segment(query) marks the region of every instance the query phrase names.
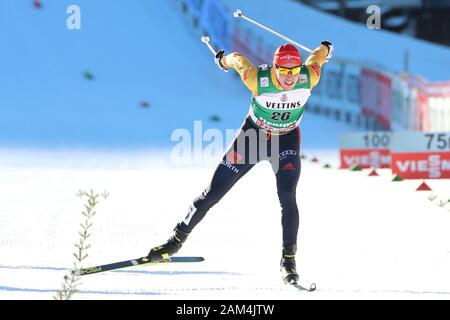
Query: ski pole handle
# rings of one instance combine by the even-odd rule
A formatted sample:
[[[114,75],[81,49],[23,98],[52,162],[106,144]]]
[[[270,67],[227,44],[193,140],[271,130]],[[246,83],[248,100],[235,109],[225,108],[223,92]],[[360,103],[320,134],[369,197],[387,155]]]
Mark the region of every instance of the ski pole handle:
[[[215,56],[217,53],[213,48],[210,43],[210,38],[207,36],[202,36],[201,38],[201,42],[207,45],[207,46],[213,55]]]
[[[216,52],[209,42],[210,40],[211,39],[207,36],[202,36],[201,38],[201,42],[207,45],[207,46],[213,55],[214,57],[215,64],[221,69],[226,72],[228,72],[228,69],[224,67],[220,61],[223,56],[224,52],[224,50],[222,49]]]
[[[274,31],[255,21],[243,15],[241,10],[237,9],[233,14],[235,18],[239,18],[239,17],[252,23],[265,30],[270,32],[287,41],[299,47],[308,52],[312,52],[312,50],[290,39],[279,33]]]

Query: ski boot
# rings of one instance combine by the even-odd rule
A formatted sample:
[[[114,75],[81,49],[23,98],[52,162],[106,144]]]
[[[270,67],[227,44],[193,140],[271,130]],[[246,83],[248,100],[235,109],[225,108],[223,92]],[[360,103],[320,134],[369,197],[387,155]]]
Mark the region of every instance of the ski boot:
[[[175,232],[173,236],[169,238],[167,242],[163,245],[152,248],[149,253],[147,257],[152,262],[157,262],[170,259],[169,258],[173,255],[178,252],[184,242],[187,238],[189,234],[184,232],[179,229],[177,224],[174,230]]]
[[[295,255],[297,247],[295,243],[294,245],[283,246],[282,254],[282,258],[280,264],[280,269],[283,281],[286,283],[297,284],[299,276],[296,270]]]

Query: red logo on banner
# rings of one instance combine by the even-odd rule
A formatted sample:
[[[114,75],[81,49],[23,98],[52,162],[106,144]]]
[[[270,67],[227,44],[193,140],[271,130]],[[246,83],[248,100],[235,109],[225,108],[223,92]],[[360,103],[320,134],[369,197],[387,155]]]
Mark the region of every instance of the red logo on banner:
[[[345,149],[340,151],[340,156],[341,168],[345,169],[350,167],[353,165],[358,165],[362,168],[371,168],[369,167],[378,168],[389,168],[391,159],[389,149],[375,149],[377,150],[369,149],[362,149],[353,150]]]
[[[391,166],[393,173],[398,175],[404,179],[431,179],[450,178],[450,152],[432,152],[428,153],[392,153],[392,164]]]

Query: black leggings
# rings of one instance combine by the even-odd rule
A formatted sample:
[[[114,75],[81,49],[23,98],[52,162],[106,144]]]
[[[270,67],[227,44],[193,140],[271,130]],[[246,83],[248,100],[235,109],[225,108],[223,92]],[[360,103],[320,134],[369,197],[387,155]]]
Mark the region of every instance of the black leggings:
[[[183,231],[189,233],[203,218],[211,207],[215,205],[233,186],[243,176],[258,162],[264,160],[270,161],[276,178],[278,196],[281,206],[282,217],[283,245],[289,245],[296,244],[299,224],[299,215],[296,200],[296,189],[301,170],[300,149],[300,132],[298,128],[286,134],[278,136],[271,135],[257,128],[248,117],[241,128],[233,143],[223,157],[215,171],[210,184],[193,202],[185,219],[177,226]]]

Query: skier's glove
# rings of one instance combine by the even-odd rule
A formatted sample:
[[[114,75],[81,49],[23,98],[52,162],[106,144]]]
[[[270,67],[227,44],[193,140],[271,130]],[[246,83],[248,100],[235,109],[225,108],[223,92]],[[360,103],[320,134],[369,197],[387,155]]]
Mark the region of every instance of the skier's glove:
[[[326,58],[326,62],[330,61],[329,60],[332,56],[334,50],[334,46],[329,41],[325,40],[320,43],[325,46],[329,49],[328,54]]]
[[[228,69],[222,65],[221,60],[223,57],[225,51],[224,49],[220,49],[216,54],[214,58],[215,63],[218,67],[226,72],[228,72]]]

